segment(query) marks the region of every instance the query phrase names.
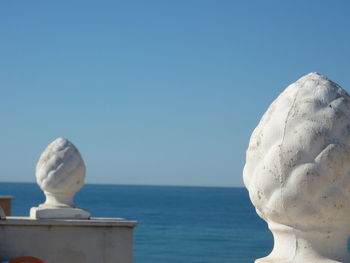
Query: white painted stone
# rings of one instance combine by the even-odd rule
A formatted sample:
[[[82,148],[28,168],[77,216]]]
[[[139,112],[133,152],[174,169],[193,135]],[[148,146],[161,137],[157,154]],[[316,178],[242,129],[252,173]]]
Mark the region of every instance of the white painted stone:
[[[0,261],[6,260],[23,256],[30,256],[40,258],[46,263],[133,263],[133,229],[136,225],[136,221],[130,221],[119,218],[91,218],[90,220],[44,219],[37,220],[26,217],[7,217],[7,220],[0,220]]]
[[[32,207],[30,211],[30,217],[33,218],[48,219],[52,218],[57,219],[86,219],[90,217],[90,213],[89,212],[79,208],[61,207],[57,208],[51,207]]]
[[[77,148],[69,141],[63,138],[58,138],[47,147],[40,157],[36,167],[36,173],[37,183],[44,192],[46,199],[45,203],[31,209],[30,214],[31,218],[90,218],[90,213],[81,209],[76,207],[73,202],[74,195],[77,193],[84,184],[85,174],[85,164]]]
[[[259,216],[265,220],[273,234],[275,243],[272,253],[266,257],[256,260],[257,263],[332,263],[338,262],[349,263],[350,259],[347,249],[347,241],[350,234],[350,97],[341,87],[318,73],[310,73],[288,87],[270,106],[251,136],[246,156],[246,162],[243,175],[245,185],[249,191],[250,198]]]

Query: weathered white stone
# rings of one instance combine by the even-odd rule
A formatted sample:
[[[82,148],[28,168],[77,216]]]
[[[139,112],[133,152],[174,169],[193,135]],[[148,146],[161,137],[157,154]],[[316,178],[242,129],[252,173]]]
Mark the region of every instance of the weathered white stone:
[[[132,263],[133,261],[133,230],[137,222],[118,218],[91,218],[90,220],[44,219],[37,220],[26,217],[7,217],[7,220],[0,220],[0,262],[13,258],[24,256],[30,256],[40,258],[46,263]]]
[[[259,263],[309,263],[313,262],[332,263],[338,262],[349,263],[350,259],[347,249],[347,241],[350,234],[350,97],[341,87],[318,73],[310,73],[288,87],[271,105],[252,134],[246,156],[246,163],[243,174],[245,185],[248,189],[251,200],[254,205],[259,216],[265,220],[273,234],[275,243],[272,253],[264,258],[255,261]]]
[[[57,208],[51,207],[45,207],[39,206],[41,207],[35,207],[31,208],[30,213],[30,217],[32,218],[51,219],[49,218],[58,219],[86,219],[90,217],[90,213],[89,212],[79,208],[67,207],[61,207]]]
[[[30,216],[33,218],[90,218],[90,213],[81,209],[76,207],[73,202],[74,195],[77,193],[84,184],[85,174],[85,164],[77,148],[69,141],[63,138],[58,138],[47,147],[40,157],[36,167],[36,174],[37,182],[41,189],[43,190],[46,197],[46,201],[38,207],[33,207],[30,212]]]

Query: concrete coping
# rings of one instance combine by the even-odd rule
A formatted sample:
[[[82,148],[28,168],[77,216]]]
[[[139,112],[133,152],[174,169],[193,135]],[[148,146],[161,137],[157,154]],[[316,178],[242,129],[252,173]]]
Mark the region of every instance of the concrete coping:
[[[10,216],[5,219],[0,221],[0,226],[7,225],[21,225],[26,226],[24,225],[37,226],[80,226],[85,227],[89,226],[94,227],[126,227],[133,228],[137,225],[137,221],[133,221],[120,218],[97,218],[93,217],[89,219],[35,219],[28,217],[24,217]]]

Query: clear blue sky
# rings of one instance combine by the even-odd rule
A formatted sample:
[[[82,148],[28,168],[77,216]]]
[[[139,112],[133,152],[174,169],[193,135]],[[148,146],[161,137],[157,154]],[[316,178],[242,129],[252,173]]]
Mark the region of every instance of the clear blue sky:
[[[0,118],[1,122],[0,181],[16,181],[35,182],[34,171],[37,160],[46,146],[57,137],[63,136],[69,139],[78,147],[87,163],[87,183],[235,186],[242,186],[242,170],[250,134],[273,99],[289,84],[309,72],[318,71],[350,90],[350,1],[248,1],[195,0],[157,1],[97,1],[77,0],[37,1],[0,1]]]

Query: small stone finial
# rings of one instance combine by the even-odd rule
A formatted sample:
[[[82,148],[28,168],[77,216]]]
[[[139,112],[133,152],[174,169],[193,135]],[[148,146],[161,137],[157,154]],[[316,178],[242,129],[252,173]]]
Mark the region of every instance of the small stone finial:
[[[258,263],[334,263],[338,262],[349,263],[350,257],[347,248],[347,242],[350,232],[350,95],[338,85],[318,73],[310,73],[289,86],[270,106],[253,132],[248,147],[243,175],[245,185],[249,191],[249,196],[259,216],[266,221],[274,237],[274,248],[269,256],[254,261]]]
[[[36,167],[36,175],[37,183],[43,191],[46,197],[45,203],[31,209],[30,213],[31,217],[38,218],[90,218],[90,213],[76,207],[73,202],[74,197],[84,184],[85,174],[85,164],[77,148],[69,141],[63,138],[58,138],[47,147],[40,157]]]

